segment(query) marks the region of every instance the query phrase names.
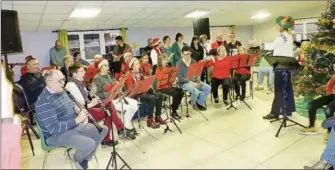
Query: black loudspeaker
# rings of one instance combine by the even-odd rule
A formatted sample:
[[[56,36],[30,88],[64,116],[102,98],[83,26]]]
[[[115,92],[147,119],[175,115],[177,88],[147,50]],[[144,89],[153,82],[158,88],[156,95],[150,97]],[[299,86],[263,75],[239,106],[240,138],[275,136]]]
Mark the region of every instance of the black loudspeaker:
[[[209,18],[200,18],[198,19],[197,19],[193,21],[193,25],[194,35],[199,37],[199,36],[203,34],[207,35],[207,38],[210,39],[210,31]]]
[[[20,30],[19,26],[18,15],[17,11],[7,10],[1,10],[1,53],[16,53],[23,52],[21,38]]]

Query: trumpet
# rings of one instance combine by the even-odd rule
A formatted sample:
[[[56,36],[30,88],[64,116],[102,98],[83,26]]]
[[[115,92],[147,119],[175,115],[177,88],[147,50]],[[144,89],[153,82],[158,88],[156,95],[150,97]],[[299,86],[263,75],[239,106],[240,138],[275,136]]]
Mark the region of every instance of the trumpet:
[[[87,117],[93,124],[97,129],[100,132],[102,132],[102,128],[101,127],[92,116],[86,109],[85,106],[84,106],[76,99],[75,98],[64,86],[64,90],[67,94],[75,103],[79,108],[83,110],[84,108]]]

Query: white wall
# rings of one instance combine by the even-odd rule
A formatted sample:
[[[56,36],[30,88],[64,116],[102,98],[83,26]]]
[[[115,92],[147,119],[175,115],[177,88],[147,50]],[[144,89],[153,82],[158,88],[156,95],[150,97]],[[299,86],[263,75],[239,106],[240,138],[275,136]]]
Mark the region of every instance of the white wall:
[[[261,24],[255,25],[253,29],[253,34],[255,38],[259,41],[263,41],[267,40],[268,41],[272,41],[277,37],[279,33],[277,32],[276,27],[275,19],[271,19],[271,20]],[[312,10],[308,10],[305,12],[300,13],[297,15],[291,17],[296,18],[296,23],[300,22],[299,21],[299,18],[305,18],[316,17],[320,17],[322,12],[323,12],[323,9],[316,9]]]
[[[54,46],[55,41],[57,38],[58,33],[53,33],[50,31],[32,31],[30,32],[21,32],[21,37],[23,49],[23,53],[19,54],[9,54],[8,57],[8,62],[11,63],[24,63],[25,61],[25,57],[29,55],[31,55],[38,59],[41,67],[48,66],[50,57],[49,56],[49,49]],[[19,80],[20,75],[20,67],[16,67],[14,68],[15,72],[15,76],[14,81]]]

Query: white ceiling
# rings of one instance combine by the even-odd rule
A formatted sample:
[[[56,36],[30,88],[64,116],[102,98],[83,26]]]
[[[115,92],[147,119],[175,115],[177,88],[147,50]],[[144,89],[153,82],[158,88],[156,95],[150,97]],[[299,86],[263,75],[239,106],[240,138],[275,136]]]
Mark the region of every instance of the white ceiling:
[[[251,20],[250,16],[261,10],[270,12],[272,15],[267,20],[268,20],[280,15],[289,15],[294,16],[309,10],[323,10],[326,4],[325,1],[2,1],[1,9],[17,10],[19,14],[19,22],[21,31],[49,30],[64,29],[73,30],[77,29],[81,30],[94,29],[106,29],[126,27],[126,28],[135,27],[175,27],[192,26],[192,19],[185,19],[184,15],[193,10],[209,10],[210,12],[206,17],[210,18],[210,26],[235,25],[252,25],[267,21],[266,20],[260,21]],[[75,7],[97,7],[101,8],[101,12],[96,18],[90,19],[67,19]]]

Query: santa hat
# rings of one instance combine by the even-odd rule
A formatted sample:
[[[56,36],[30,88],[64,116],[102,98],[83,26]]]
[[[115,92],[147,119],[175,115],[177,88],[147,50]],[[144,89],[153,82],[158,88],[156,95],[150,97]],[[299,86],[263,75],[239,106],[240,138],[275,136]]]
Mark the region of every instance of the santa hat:
[[[135,57],[133,57],[130,61],[128,67],[129,65],[129,69],[131,69],[133,65],[138,59]]]
[[[295,23],[294,19],[290,16],[280,16],[276,18],[276,23],[281,27],[284,29],[291,30],[293,30]]]
[[[129,56],[130,58],[133,57],[132,53],[131,52],[127,52],[124,54],[124,58],[126,61]]]
[[[156,46],[162,41],[158,38],[154,38],[153,41],[153,46]]]
[[[95,67],[100,69],[103,65],[108,64],[108,61],[107,60],[102,58],[102,59],[97,60],[94,64],[95,64]]]
[[[30,55],[26,57],[25,56],[25,61],[26,63],[32,59],[36,59],[31,55]]]

